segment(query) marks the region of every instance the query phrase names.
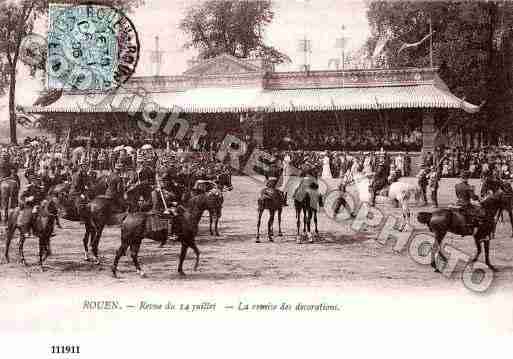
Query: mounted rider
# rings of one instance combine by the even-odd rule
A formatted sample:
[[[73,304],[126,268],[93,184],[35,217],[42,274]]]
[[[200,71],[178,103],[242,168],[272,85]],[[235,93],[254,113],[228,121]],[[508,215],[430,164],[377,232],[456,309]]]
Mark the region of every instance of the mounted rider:
[[[87,194],[89,182],[88,175],[87,176],[88,168],[88,164],[83,157],[79,163],[79,167],[75,173],[72,176],[70,191],[70,196],[74,203],[76,209],[79,211],[86,205],[88,198]]]
[[[33,174],[28,177],[28,183],[22,192],[20,196],[21,203],[20,204],[20,208],[33,207],[33,213],[37,213],[36,205],[39,204],[43,197],[43,187],[39,181]]]
[[[141,193],[143,200],[147,202],[151,200],[151,193],[155,184],[155,177],[156,173],[153,167],[153,160],[149,157],[145,157],[142,161],[141,168],[137,171],[133,177],[129,182],[129,186],[141,186]]]
[[[166,215],[170,213],[167,207],[167,203],[170,197],[178,195],[169,191],[172,183],[172,179],[170,175],[169,171],[166,167],[162,166],[158,169],[157,179],[157,183],[152,192],[151,191],[152,212],[157,213],[161,213]],[[166,201],[166,203],[163,202]]]
[[[478,226],[482,216],[478,206],[472,205],[471,200],[479,200],[478,196],[474,192],[474,186],[469,185],[468,180],[470,176],[469,171],[463,171],[461,178],[461,182],[455,185],[455,189],[457,200],[456,204],[461,208],[462,212],[466,219],[467,225],[469,232],[473,232],[473,229],[477,224]]]
[[[107,188],[105,194],[106,197],[112,199],[112,210],[114,213],[122,211],[122,204],[120,200],[122,198],[124,190],[123,186],[123,182],[121,176],[121,172],[124,166],[121,160],[118,160],[115,165],[113,170],[107,178]]]

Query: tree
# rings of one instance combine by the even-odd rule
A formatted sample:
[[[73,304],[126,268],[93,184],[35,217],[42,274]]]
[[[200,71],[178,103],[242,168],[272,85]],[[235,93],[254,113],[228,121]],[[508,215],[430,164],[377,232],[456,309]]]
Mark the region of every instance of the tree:
[[[9,108],[10,140],[12,144],[17,144],[16,127],[16,113],[15,102],[16,80],[17,68],[19,64],[20,54],[20,48],[24,37],[32,33],[36,19],[46,15],[48,7],[48,0],[8,0],[0,3],[0,64],[2,72],[0,79],[0,86],[6,81],[9,89]],[[127,10],[142,4],[142,0],[109,0],[102,3]]]
[[[238,58],[245,58],[256,56],[264,58],[274,63],[290,62],[290,58],[273,47],[264,43],[264,30],[272,21],[274,16],[271,1],[224,1],[210,0],[194,6],[190,7],[180,25],[180,29],[190,36],[190,41],[186,43],[185,48],[195,48],[200,50],[199,58],[206,59],[226,53]]]
[[[400,44],[416,42],[429,33],[429,22],[431,19],[434,32],[433,39],[433,52],[434,66],[440,66],[440,74],[453,93],[474,103],[486,100],[486,104],[478,115],[450,114],[451,117],[468,127],[486,127],[490,130],[497,129],[511,128],[510,120],[513,110],[509,100],[513,94],[512,70],[513,66],[511,59],[513,55],[511,43],[513,39],[513,3],[502,1],[489,1],[485,2],[369,2],[367,15],[370,23],[372,36],[368,43],[368,49],[372,50],[379,37],[391,36],[385,55],[386,61],[390,67],[403,67],[408,66],[425,67],[430,65],[429,42],[415,48],[410,48],[397,55]]]
[[[47,2],[35,0],[21,0],[16,2],[10,1],[0,4],[0,51],[5,56],[6,62],[6,70],[8,75],[9,97],[9,109],[10,139],[13,144],[17,144],[16,129],[16,119],[15,98],[16,82],[17,66],[20,53],[20,46],[23,38],[32,32],[33,27],[36,17],[44,11],[47,6]]]

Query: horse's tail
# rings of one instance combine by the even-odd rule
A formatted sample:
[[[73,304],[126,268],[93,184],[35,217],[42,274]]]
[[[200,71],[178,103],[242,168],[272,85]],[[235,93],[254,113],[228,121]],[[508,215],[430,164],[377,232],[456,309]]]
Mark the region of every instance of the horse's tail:
[[[417,216],[417,218],[418,222],[422,224],[429,225],[429,221],[430,222],[432,217],[432,213],[428,212],[419,212]]]

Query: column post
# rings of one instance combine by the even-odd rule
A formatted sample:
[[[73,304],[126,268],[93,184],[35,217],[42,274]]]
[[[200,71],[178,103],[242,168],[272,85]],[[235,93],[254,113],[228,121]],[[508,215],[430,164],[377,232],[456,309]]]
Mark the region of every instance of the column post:
[[[435,145],[435,139],[436,133],[434,117],[434,113],[430,111],[424,111],[422,115],[422,137],[423,141],[422,148],[422,153],[423,155],[429,152],[434,153]]]

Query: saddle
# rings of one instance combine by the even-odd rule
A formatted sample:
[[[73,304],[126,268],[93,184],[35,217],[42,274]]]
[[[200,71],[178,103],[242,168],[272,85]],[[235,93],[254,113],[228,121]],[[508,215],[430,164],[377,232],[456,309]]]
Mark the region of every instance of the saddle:
[[[272,200],[274,199],[276,195],[278,190],[277,189],[269,188],[265,188],[261,193],[261,199],[264,200]]]
[[[480,206],[473,205],[469,207],[456,204],[452,204],[447,207],[460,213],[465,219],[467,223],[466,227],[467,231],[466,235],[472,235],[475,227],[479,227],[482,223],[485,218],[485,214],[484,209]]]
[[[167,231],[169,222],[170,216],[167,216],[155,211],[152,211],[148,212],[148,219],[146,222],[146,227],[147,231],[152,232]]]

